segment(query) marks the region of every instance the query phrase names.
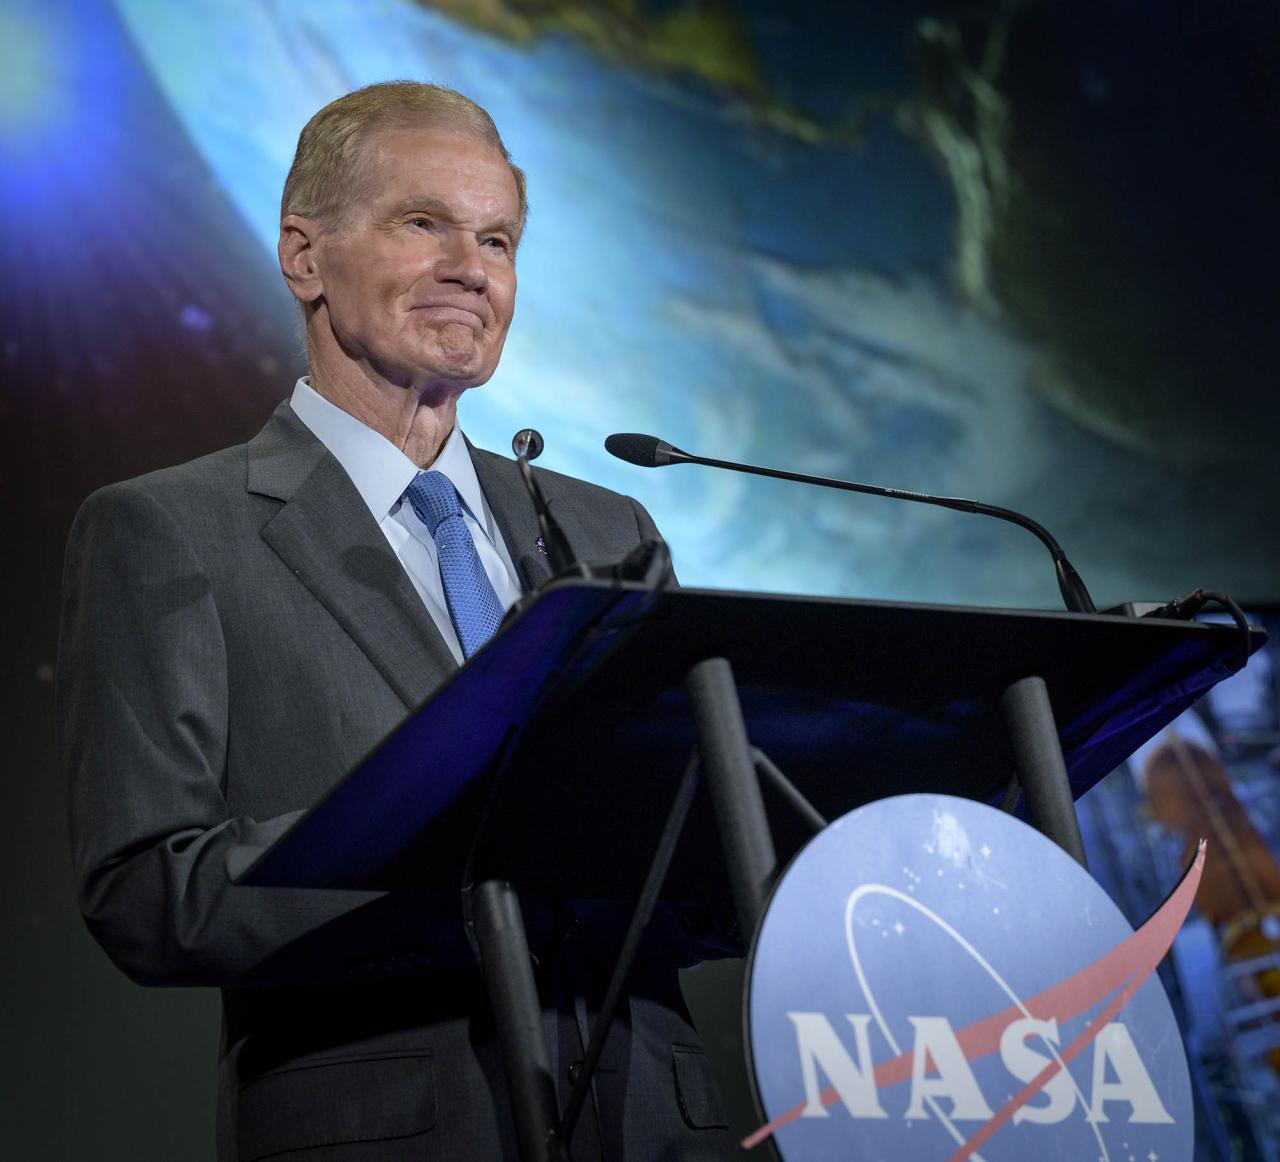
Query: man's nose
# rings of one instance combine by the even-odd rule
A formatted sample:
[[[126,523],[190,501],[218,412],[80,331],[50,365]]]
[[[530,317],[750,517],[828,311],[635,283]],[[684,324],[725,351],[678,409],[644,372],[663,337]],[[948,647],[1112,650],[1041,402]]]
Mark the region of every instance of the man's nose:
[[[451,229],[445,233],[440,259],[437,265],[437,277],[440,281],[457,283],[468,291],[483,291],[487,286],[487,272],[477,234],[465,230]]]

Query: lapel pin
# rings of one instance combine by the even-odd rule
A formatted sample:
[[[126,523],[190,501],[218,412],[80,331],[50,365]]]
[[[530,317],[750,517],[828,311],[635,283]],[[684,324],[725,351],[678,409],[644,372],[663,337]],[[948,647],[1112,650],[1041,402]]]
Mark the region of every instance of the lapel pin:
[[[544,539],[540,534],[535,540],[534,544],[538,551],[543,557],[547,557],[548,555]]]

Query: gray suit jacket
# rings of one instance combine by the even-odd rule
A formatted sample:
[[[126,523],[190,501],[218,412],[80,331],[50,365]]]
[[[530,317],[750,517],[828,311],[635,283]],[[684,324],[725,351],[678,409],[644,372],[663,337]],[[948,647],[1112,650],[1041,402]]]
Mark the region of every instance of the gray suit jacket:
[[[513,1157],[504,1086],[477,974],[457,917],[458,901],[382,893],[241,888],[228,884],[224,857],[235,843],[271,841],[453,672],[456,664],[384,537],[339,463],[295,416],[286,401],[250,443],[104,489],[84,502],[67,549],[58,681],[60,751],[68,780],[72,852],[85,921],[116,964],[141,984],[217,985],[225,990],[218,1156],[247,1162],[286,1151],[293,1160]],[[593,1113],[574,1147],[587,1156],[629,1149],[628,1157],[719,1157],[723,1123],[674,980],[680,935],[673,925],[652,939],[626,1021],[610,1043]],[[582,1033],[609,951],[568,904],[530,908],[548,1031],[561,1068],[580,1055]],[[589,560],[618,559],[656,531],[646,512],[632,500],[552,472],[539,478],[579,556]],[[536,523],[513,461],[474,449],[476,472],[515,561],[533,551]]]

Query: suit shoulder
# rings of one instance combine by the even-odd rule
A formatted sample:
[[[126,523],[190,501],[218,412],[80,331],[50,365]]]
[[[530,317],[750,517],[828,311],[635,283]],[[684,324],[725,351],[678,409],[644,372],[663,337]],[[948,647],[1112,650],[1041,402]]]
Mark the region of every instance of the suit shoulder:
[[[134,497],[147,497],[163,504],[170,500],[213,491],[244,490],[244,466],[246,462],[246,444],[237,444],[177,465],[161,468],[106,485],[92,493],[86,502],[99,498],[118,500]]]
[[[597,503],[615,504],[633,507],[638,503],[631,497],[585,480],[546,469],[534,468],[545,491]]]
[[[593,501],[610,505],[633,507],[638,503],[631,497],[585,480],[535,465],[533,470],[544,491],[552,495],[571,497],[576,500]],[[518,478],[518,468],[514,459],[473,446],[473,454],[484,459],[493,468]]]
[[[101,487],[90,494],[81,507],[80,515],[155,505],[167,511],[184,511],[195,505],[206,505],[232,495],[244,493],[246,476],[246,445],[240,444],[183,463],[163,468]]]

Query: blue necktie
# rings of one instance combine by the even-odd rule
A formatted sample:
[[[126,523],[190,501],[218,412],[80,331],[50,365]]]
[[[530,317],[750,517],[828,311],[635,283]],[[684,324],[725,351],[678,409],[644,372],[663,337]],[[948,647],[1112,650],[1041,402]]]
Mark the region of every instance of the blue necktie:
[[[459,495],[451,480],[438,470],[418,473],[407,489],[407,496],[415,512],[431,533],[437,547],[439,567],[449,611],[465,657],[469,658],[494,635],[502,619],[504,611],[480,559],[464,517]]]

